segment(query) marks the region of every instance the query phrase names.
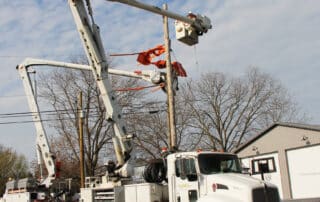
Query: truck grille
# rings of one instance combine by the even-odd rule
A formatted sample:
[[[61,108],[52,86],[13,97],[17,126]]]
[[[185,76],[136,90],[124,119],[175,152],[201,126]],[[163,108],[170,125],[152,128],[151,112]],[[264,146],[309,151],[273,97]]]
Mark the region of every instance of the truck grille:
[[[254,202],[280,202],[280,198],[279,196],[278,189],[277,188],[269,187],[266,186],[265,188],[259,188],[253,189],[252,193],[253,201]]]

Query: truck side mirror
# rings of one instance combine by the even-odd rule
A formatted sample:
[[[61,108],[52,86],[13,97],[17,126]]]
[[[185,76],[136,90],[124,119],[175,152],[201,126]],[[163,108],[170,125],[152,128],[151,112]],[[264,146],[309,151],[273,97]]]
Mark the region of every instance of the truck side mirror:
[[[262,173],[266,173],[270,172],[269,169],[269,167],[267,163],[260,163],[258,164],[259,168],[259,171]]]
[[[265,180],[264,175],[264,173],[268,173],[269,171],[268,163],[259,163],[258,166],[259,166],[259,170],[261,175],[261,179],[264,180]]]
[[[242,174],[252,175],[251,174],[249,171],[251,169],[247,167],[242,167]]]

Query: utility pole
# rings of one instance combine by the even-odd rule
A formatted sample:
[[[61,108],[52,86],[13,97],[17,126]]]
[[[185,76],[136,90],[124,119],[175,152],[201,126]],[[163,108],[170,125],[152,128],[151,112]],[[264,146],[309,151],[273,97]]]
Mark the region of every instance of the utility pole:
[[[172,72],[171,59],[170,51],[171,49],[169,34],[168,18],[167,16],[163,16],[164,36],[165,45],[166,51],[166,72],[167,72],[166,76],[167,84],[167,94],[168,100],[167,98],[168,106],[168,124],[169,122],[168,129],[169,134],[168,132],[169,147],[170,145],[169,151],[173,151],[176,150],[176,135],[175,114],[175,107],[174,103],[175,103],[173,87],[173,76],[174,72]],[[166,10],[168,9],[167,4],[163,4],[163,9]]]
[[[84,188],[85,177],[84,172],[84,151],[83,134],[83,116],[84,118],[83,111],[82,95],[82,91],[80,91],[78,97],[78,114],[79,132],[79,140],[80,160],[80,187],[83,188]]]

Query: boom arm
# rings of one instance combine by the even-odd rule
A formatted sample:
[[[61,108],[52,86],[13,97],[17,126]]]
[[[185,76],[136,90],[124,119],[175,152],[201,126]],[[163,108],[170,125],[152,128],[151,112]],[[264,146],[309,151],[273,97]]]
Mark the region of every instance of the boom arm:
[[[139,2],[135,0],[106,0],[108,1],[117,2],[125,4],[155,13],[164,16],[177,20],[175,24],[176,34],[176,38],[180,41],[188,45],[193,45],[198,43],[198,36],[202,35],[203,33],[207,33],[208,30],[212,28],[211,22],[209,18],[205,16],[198,14],[189,13],[188,16],[182,16],[177,14],[158,7]]]
[[[142,79],[151,83],[156,84],[160,84],[160,83],[165,81],[165,73],[159,71],[147,70],[138,71],[134,72],[122,70],[108,68],[108,73],[112,75],[115,75],[129,77],[135,78]],[[91,71],[92,68],[88,65],[79,64],[63,62],[48,60],[31,58],[27,58],[19,65],[22,66],[28,67],[33,66],[53,66],[58,67],[69,68],[78,70],[82,70]]]
[[[29,67],[36,66],[51,66],[67,68],[82,70],[91,71],[91,67],[87,65],[78,64],[47,60],[30,58],[26,58],[21,64],[17,66],[20,76],[23,81],[24,88],[26,93],[30,110],[33,114],[32,118],[35,124],[36,131],[37,137],[37,149],[38,159],[40,162],[42,158],[48,171],[48,177],[41,182],[40,183],[48,187],[53,183],[51,183],[55,178],[55,171],[54,158],[50,150],[48,142],[46,133],[42,124],[40,112],[39,107],[37,103],[35,93],[31,83]],[[129,77],[142,79],[154,84],[158,84],[165,81],[165,77],[162,72],[156,71],[146,70],[139,72],[130,72],[122,70],[110,69],[109,67],[108,71],[110,74]]]
[[[125,163],[130,157],[130,153],[132,150],[132,144],[131,140],[132,136],[127,134],[126,128],[123,122],[122,117],[121,111],[118,105],[114,95],[112,93],[111,84],[108,78],[108,69],[107,62],[103,46],[100,35],[98,26],[94,23],[92,15],[90,19],[86,9],[83,0],[68,0],[69,5],[70,7],[81,39],[93,74],[97,84],[100,90],[102,99],[106,108],[106,117],[113,125],[115,136],[114,135],[113,140],[117,161],[118,167],[122,167]],[[87,1],[86,0],[87,4],[91,1]],[[90,11],[89,4],[88,6]]]
[[[84,0],[68,0],[68,3],[71,9],[75,23],[84,47],[89,64],[101,93],[102,99],[106,108],[106,117],[113,125],[115,135],[113,139],[115,151],[117,158],[118,167],[122,167],[130,157],[130,153],[132,150],[132,145],[131,140],[132,136],[127,134],[125,126],[122,119],[121,111],[112,93],[111,84],[108,78],[108,67],[104,49],[100,35],[99,28],[95,23],[92,15],[92,11],[89,0],[85,1],[87,5],[84,4]],[[176,32],[179,33],[179,40],[189,45],[197,44],[198,40],[198,35],[201,35],[211,29],[211,23],[209,18],[199,15],[192,15],[185,17],[154,7],[140,3],[134,0],[110,0],[112,1],[116,1],[127,4],[176,19],[183,22],[187,22],[188,26],[183,23],[178,23],[178,29],[176,26]],[[86,6],[89,8],[87,13]]]
[[[48,188],[51,184],[50,182],[54,179],[55,174],[55,170],[53,162],[53,155],[46,155],[50,153],[50,149],[48,143],[46,134],[44,129],[42,125],[41,118],[38,105],[35,99],[35,94],[33,90],[28,70],[29,67],[34,66],[53,66],[58,67],[69,68],[78,70],[82,70],[91,71],[92,69],[90,66],[86,65],[70,63],[48,60],[30,58],[26,58],[21,64],[17,66],[24,85],[25,91],[27,95],[30,109],[34,113],[33,120],[34,120],[37,132],[37,151],[44,160],[47,169],[49,173],[48,178],[41,184],[45,184]],[[154,84],[158,84],[165,81],[165,75],[158,71],[147,70],[136,72],[131,72],[122,70],[118,70],[109,68],[108,71],[110,74],[129,77],[142,79]]]
[[[27,67],[22,65],[18,65],[20,66],[17,66],[17,71],[18,70],[24,86],[25,92],[27,96],[29,107],[32,113],[32,117],[35,124],[36,132],[37,136],[36,140],[37,144],[37,150],[38,154],[40,154],[48,172],[48,176],[42,181],[41,180],[40,184],[45,185],[48,189],[52,183],[52,182],[55,178],[55,172],[54,155],[51,153],[46,133],[42,124],[41,116],[40,114],[39,107],[35,98],[35,93],[32,87],[32,85]]]
[[[163,9],[158,7],[139,2],[135,0],[107,0],[110,1],[117,2],[125,4],[139,8],[145,10],[174,19],[189,24],[195,28],[198,32],[206,33],[208,30],[212,28],[210,21],[206,21],[203,20],[204,16],[198,15],[195,16],[195,18],[191,18],[183,16],[177,14]]]

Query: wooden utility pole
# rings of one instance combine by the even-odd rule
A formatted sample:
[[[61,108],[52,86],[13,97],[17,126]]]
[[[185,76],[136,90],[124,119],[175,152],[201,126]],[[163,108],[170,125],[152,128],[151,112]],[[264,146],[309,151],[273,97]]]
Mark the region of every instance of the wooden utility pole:
[[[173,76],[174,72],[172,72],[171,59],[170,50],[171,50],[169,34],[168,17],[164,16],[163,15],[164,36],[165,45],[166,51],[166,69],[167,75],[166,73],[167,89],[167,94],[168,100],[167,98],[168,106],[168,124],[169,122],[168,129],[169,127],[168,133],[169,131],[168,137],[170,149],[168,150],[173,151],[176,149],[176,135],[175,114],[175,107],[174,102],[175,104],[174,96],[173,85]],[[167,4],[163,4],[163,9],[166,10],[168,9]]]
[[[83,134],[83,116],[84,118],[83,111],[82,95],[82,91],[80,91],[78,99],[78,114],[79,132],[79,141],[80,159],[80,187],[83,188],[84,188],[85,177],[84,172],[84,151]]]

